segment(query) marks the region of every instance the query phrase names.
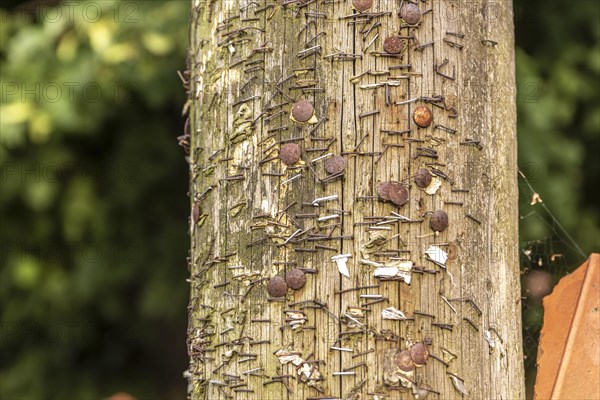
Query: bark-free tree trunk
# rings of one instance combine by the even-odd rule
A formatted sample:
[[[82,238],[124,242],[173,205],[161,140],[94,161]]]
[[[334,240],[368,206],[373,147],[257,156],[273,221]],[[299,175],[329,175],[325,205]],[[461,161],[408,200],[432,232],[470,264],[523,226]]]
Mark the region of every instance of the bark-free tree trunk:
[[[511,2],[464,1],[334,0],[198,0],[193,3],[190,53],[192,242],[190,263],[192,292],[189,313],[190,392],[193,399],[423,398],[524,399],[517,230],[517,185],[513,27]],[[302,269],[306,277],[305,286],[276,297],[274,276],[285,277],[292,269]],[[448,214],[448,228],[445,224],[437,209]]]

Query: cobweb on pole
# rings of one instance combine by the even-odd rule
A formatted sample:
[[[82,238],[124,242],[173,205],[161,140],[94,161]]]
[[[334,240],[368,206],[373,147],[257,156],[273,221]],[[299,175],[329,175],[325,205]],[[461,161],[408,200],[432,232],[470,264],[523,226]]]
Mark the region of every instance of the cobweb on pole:
[[[545,227],[545,235],[536,240],[520,241],[520,256],[522,299],[523,339],[527,392],[528,398],[532,398],[533,386],[537,370],[537,354],[540,332],[543,320],[543,297],[551,292],[553,287],[561,278],[574,270],[588,257],[546,205],[541,197],[523,173],[519,171],[520,182],[519,186],[520,194],[520,223],[521,231],[527,224],[538,223]]]

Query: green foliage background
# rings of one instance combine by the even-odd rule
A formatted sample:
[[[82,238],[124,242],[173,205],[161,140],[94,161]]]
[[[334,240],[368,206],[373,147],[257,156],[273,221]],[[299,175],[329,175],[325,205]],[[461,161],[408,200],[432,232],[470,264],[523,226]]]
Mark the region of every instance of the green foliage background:
[[[140,398],[184,398],[186,389],[182,373],[186,368],[185,340],[187,295],[187,165],[175,139],[183,131],[181,108],[186,98],[176,71],[184,70],[190,1],[79,2],[45,8],[33,3],[9,4],[1,11],[0,38],[2,105],[0,116],[1,205],[0,334],[0,399],[98,399],[124,390]],[[600,213],[597,202],[600,185],[600,45],[599,6],[597,1],[520,1],[515,1],[519,124],[519,153],[521,169],[547,206],[586,254],[600,248]],[[549,259],[550,251],[565,254],[558,265],[534,263],[535,267],[553,273],[555,280],[582,261],[582,255],[542,207],[530,205],[531,191],[522,179],[521,232],[524,247],[546,244],[534,253]],[[535,334],[541,322],[540,304],[525,302],[524,315],[530,346],[528,367],[535,356]]]

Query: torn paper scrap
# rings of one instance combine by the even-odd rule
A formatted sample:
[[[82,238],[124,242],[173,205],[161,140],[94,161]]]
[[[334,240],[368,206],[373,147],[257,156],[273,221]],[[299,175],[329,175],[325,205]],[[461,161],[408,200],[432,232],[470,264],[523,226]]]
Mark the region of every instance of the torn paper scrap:
[[[446,262],[448,257],[447,252],[446,252],[439,247],[437,246],[430,246],[425,253],[430,261],[432,261],[437,264],[443,267],[446,267]]]
[[[400,310],[396,308],[392,307],[390,307],[382,310],[382,317],[383,319],[394,320],[405,320],[406,318],[405,314]]]
[[[350,277],[348,269],[347,264],[348,259],[353,256],[350,254],[342,254],[331,257],[331,260],[336,262],[339,271],[343,276]]]
[[[398,260],[400,261],[395,261],[386,263],[384,267],[380,267],[375,269],[374,273],[374,277],[387,278],[397,277],[401,277],[405,283],[410,284],[411,280],[412,273],[411,272],[413,264],[411,261],[402,261]]]

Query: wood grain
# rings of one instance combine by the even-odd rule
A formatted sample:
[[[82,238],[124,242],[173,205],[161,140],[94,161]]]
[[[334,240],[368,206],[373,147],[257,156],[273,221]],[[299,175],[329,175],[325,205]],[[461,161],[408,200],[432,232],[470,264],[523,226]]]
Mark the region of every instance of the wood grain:
[[[524,399],[518,254],[514,52],[511,2],[422,1],[417,4],[423,16],[418,26],[408,26],[398,16],[402,1],[376,0],[368,12],[358,16],[349,0],[255,1],[198,0],[191,4],[191,104],[190,189],[192,208],[199,210],[191,225],[191,295],[188,339],[190,398],[296,399],[323,398],[413,398],[413,390],[446,399]],[[414,388],[391,387],[383,378],[385,351],[405,348],[430,338],[429,351],[443,361],[432,358],[413,375]],[[283,301],[268,299],[266,281],[295,267],[316,270],[303,289],[289,292]],[[412,283],[377,279],[370,261],[390,266],[401,260],[413,261]],[[400,208],[376,198],[378,183],[400,181],[409,189],[410,201]],[[300,98],[313,102],[317,124],[303,124],[290,119],[290,108]],[[442,183],[433,196],[415,186],[412,177],[419,168],[429,168]],[[278,149],[289,140],[302,146],[301,162],[289,168],[277,159]],[[348,163],[343,176],[328,180],[321,157],[329,154],[342,155]],[[429,227],[430,214],[441,209],[449,214],[449,228],[437,235]],[[433,124],[419,129],[412,120],[412,111],[423,104],[433,111]],[[405,48],[399,56],[384,55],[383,40],[392,34],[403,37]],[[451,256],[443,267],[427,260],[424,252],[434,244]],[[308,321],[300,329],[291,329],[285,317],[288,310],[304,311]],[[283,349],[299,352],[300,365],[282,364],[274,353]],[[331,256],[349,254],[349,278],[342,276]],[[400,321],[382,319],[383,308],[399,308],[409,319]],[[302,382],[297,372],[305,366],[318,367],[320,378]],[[315,198],[337,195],[337,199],[313,205]],[[393,212],[409,218],[392,220]],[[368,295],[383,295],[382,302]]]

